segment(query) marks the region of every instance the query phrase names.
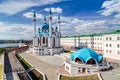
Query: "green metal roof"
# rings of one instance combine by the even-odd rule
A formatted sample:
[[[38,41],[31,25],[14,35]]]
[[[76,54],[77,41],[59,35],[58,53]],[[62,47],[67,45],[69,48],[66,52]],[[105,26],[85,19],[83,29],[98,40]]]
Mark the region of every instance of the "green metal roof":
[[[120,30],[118,30],[114,32],[105,33],[93,34],[81,35],[68,36],[62,37],[63,38],[68,38],[81,37],[90,37],[94,36],[92,37],[97,36],[101,36],[111,34],[120,34]]]

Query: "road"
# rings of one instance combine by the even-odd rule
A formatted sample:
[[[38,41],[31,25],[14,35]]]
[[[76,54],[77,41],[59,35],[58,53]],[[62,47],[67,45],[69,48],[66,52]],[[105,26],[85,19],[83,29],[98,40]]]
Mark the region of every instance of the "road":
[[[13,50],[12,52],[6,53],[4,55],[4,73],[6,74],[6,78],[10,80],[19,80],[19,78],[17,74],[17,71],[24,71],[24,68],[23,67],[19,62],[15,56],[15,52]],[[27,80],[29,80],[29,78],[26,73],[23,73],[19,76],[21,76],[20,79]]]
[[[111,64],[113,67],[113,69],[108,71],[102,72],[101,73],[102,76],[104,80],[120,80],[120,61],[114,61],[116,62],[111,62]]]
[[[34,68],[36,68],[45,74],[46,74],[47,78],[47,80],[57,80],[58,76],[57,77],[58,70],[58,66],[60,66],[63,62],[64,64],[64,60],[60,57],[56,56],[42,56],[34,55],[26,53],[23,53],[21,54],[22,56],[23,57],[29,62],[33,65],[36,67]]]

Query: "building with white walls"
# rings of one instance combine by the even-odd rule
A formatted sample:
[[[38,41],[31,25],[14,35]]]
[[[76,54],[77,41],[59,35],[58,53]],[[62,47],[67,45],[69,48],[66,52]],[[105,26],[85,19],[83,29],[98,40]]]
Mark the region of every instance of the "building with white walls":
[[[61,45],[66,49],[70,50],[74,48],[83,48],[87,47],[85,48],[90,48],[98,52],[99,53],[103,54],[104,57],[115,59],[120,60],[120,32],[118,31],[119,32],[114,32],[105,34],[101,34],[87,35],[86,37],[86,35],[78,37],[71,37],[61,38]]]

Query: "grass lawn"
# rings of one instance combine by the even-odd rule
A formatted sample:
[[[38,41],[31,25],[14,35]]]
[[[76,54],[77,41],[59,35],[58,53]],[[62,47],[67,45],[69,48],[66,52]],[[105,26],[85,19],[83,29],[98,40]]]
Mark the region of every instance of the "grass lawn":
[[[2,79],[2,65],[0,65],[0,80]]]
[[[18,59],[22,59],[22,57],[18,54],[16,54],[16,56]]]
[[[36,70],[34,69],[31,71],[27,73],[32,77],[33,80],[43,80],[43,75]]]
[[[4,53],[2,52],[6,49],[3,48],[0,48],[0,55]]]
[[[67,52],[67,54],[71,54],[75,52]]]
[[[31,67],[32,67],[28,62],[23,59],[24,60],[20,60],[20,62],[26,70],[30,68]]]
[[[19,54],[16,54],[16,57],[19,59],[21,59],[20,62],[26,70],[32,67],[28,62],[24,60],[25,59],[22,59],[22,58]]]
[[[60,79],[61,80],[99,80],[98,75],[96,73],[95,75],[85,76],[75,77],[63,76],[61,74]]]

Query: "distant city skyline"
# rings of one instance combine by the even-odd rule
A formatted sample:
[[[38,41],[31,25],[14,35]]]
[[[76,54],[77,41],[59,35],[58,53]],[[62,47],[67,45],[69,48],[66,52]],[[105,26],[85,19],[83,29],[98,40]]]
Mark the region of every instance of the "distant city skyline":
[[[0,0],[0,39],[32,39],[33,33],[33,23],[32,21],[34,9],[37,15],[37,28],[42,26],[44,23],[44,19],[43,21],[44,16],[49,14],[50,7],[53,13],[53,27],[55,27],[57,26],[56,21],[57,23],[57,15],[60,14],[61,16],[61,30],[62,35],[66,35],[85,34],[104,33],[113,31],[120,30],[120,0],[78,0]]]

